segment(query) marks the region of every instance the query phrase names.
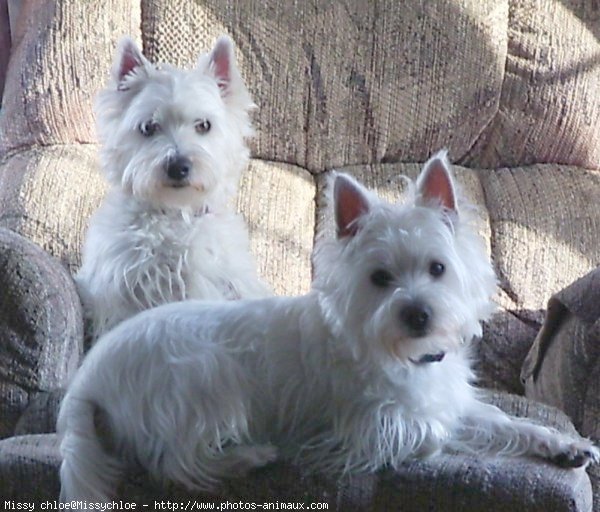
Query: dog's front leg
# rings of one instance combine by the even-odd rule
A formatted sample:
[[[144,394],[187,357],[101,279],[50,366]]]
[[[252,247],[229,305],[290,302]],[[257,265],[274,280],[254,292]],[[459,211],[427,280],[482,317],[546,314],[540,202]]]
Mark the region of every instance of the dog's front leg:
[[[591,462],[600,462],[600,450],[589,440],[568,435],[547,427],[536,424],[528,419],[509,416],[495,406],[476,401],[464,416],[446,447],[451,451],[478,454],[493,454],[513,456],[525,455],[545,458],[562,467],[571,468],[584,466]]]

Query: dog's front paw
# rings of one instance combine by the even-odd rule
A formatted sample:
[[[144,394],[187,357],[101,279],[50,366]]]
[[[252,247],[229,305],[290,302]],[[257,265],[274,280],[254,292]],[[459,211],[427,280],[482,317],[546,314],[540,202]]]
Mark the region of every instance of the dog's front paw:
[[[552,462],[561,467],[566,468],[576,468],[585,466],[589,463],[596,463],[600,462],[600,449],[591,442],[589,441],[575,441],[566,446],[566,449],[551,458]]]

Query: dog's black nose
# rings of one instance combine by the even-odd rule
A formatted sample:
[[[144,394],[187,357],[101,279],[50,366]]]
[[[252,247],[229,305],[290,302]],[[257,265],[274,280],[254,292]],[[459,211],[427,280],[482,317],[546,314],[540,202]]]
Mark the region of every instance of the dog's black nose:
[[[173,180],[180,181],[188,177],[191,169],[191,162],[188,158],[177,156],[168,160],[166,166],[166,172],[168,177]]]
[[[402,309],[400,314],[401,320],[409,329],[411,334],[416,337],[424,336],[427,332],[432,314],[431,308],[423,304],[416,303],[408,305]]]

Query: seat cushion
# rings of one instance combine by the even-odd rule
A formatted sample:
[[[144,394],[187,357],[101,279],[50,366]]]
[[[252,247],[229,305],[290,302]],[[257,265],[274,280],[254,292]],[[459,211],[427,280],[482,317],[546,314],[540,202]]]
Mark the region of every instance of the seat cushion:
[[[252,503],[299,502],[308,507],[312,503],[327,503],[330,510],[375,511],[401,510],[405,512],[438,511],[503,512],[510,510],[537,512],[590,511],[592,504],[590,481],[584,470],[564,470],[543,461],[525,458],[483,457],[456,455],[442,455],[428,460],[409,463],[395,471],[383,470],[376,474],[338,478],[320,474],[307,474],[300,468],[280,462],[252,472],[247,478],[227,481],[218,492],[212,495],[190,493],[173,485],[158,485],[142,473],[130,475],[118,491],[120,499],[153,506],[155,500],[214,502],[248,502]],[[5,499],[24,500],[57,499],[59,487],[58,469],[60,462],[57,436],[52,434],[15,437],[0,441],[0,493]],[[513,414],[529,417],[565,431],[573,432],[573,428],[566,416],[558,410],[512,395],[493,393],[487,399]]]

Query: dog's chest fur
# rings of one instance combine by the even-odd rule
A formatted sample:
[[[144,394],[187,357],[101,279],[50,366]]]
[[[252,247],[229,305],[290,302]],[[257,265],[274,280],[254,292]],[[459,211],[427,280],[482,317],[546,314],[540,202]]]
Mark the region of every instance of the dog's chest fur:
[[[84,304],[93,317],[92,321],[102,331],[136,312],[165,303],[193,298],[215,300],[236,299],[242,296],[261,295],[266,289],[257,279],[251,280],[246,276],[255,275],[253,262],[248,254],[248,240],[242,219],[234,213],[190,212],[152,209],[115,191],[105,201],[91,222],[84,250],[83,265],[76,278]]]

